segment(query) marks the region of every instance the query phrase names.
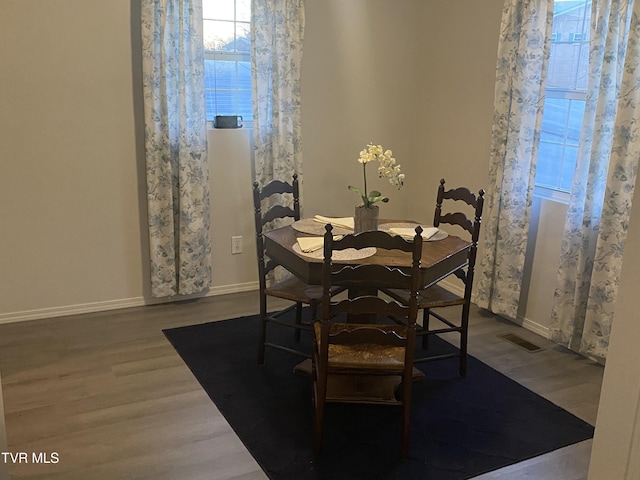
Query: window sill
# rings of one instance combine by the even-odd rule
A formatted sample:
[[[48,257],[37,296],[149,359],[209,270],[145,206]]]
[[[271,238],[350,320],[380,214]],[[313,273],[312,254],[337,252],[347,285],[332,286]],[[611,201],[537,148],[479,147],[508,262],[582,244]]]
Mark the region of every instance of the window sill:
[[[214,126],[214,122],[212,121],[207,121],[206,124],[207,130],[223,131],[234,130],[253,130],[253,122],[244,122],[243,126],[236,128],[215,128]]]
[[[546,187],[536,185],[534,189],[534,197],[565,204],[569,205],[569,193],[561,191]]]
[[[207,131],[210,132],[242,132],[244,131],[253,132],[253,128],[245,126],[241,128],[216,128],[207,126]]]

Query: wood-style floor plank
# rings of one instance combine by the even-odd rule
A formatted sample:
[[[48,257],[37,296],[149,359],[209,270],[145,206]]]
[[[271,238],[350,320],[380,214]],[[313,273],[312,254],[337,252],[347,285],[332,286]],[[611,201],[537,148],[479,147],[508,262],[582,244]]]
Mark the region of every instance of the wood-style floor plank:
[[[134,480],[255,480],[267,478],[164,336],[162,329],[253,314],[257,312],[258,297],[255,291],[184,302],[0,325],[0,360],[9,452],[58,452],[60,462],[53,464],[13,464],[9,466],[12,479],[45,480],[127,479]],[[470,330],[470,353],[481,360],[592,424],[595,422],[603,371],[602,367],[513,324],[482,311],[474,310]],[[580,480],[586,478],[592,441],[587,441],[478,477],[483,480],[523,478]],[[542,351],[531,353],[497,336],[511,331],[542,347]]]

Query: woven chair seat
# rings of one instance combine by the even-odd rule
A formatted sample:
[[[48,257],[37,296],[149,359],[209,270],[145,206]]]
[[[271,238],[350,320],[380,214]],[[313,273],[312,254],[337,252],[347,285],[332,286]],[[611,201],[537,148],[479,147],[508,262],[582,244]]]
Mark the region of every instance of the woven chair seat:
[[[374,371],[379,370],[400,372],[404,369],[405,353],[406,348],[372,343],[358,343],[354,344],[330,344],[328,350],[328,363],[329,369],[355,369],[365,371]],[[343,331],[349,331],[368,329],[382,333],[385,329],[387,335],[394,335],[399,332],[401,337],[406,335],[406,328],[400,328],[399,326],[365,325],[335,323],[330,325],[329,334],[335,335]],[[316,340],[320,349],[320,333],[321,327],[319,322],[315,322],[314,327]]]
[[[461,305],[465,302],[464,298],[436,284],[419,292],[418,297],[418,307],[422,309],[427,308],[445,307],[448,306]],[[410,292],[407,290],[391,289],[386,291],[386,293],[395,299],[406,304],[409,302],[409,296]]]
[[[318,285],[309,285],[295,277],[291,276],[266,288],[265,293],[271,296],[293,301],[301,301],[305,303],[319,302],[322,296],[322,287]]]

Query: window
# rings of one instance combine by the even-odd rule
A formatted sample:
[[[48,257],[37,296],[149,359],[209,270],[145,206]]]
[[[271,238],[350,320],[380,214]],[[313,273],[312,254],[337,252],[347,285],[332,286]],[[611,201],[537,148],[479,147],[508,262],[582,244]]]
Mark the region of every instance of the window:
[[[554,9],[553,34],[557,38],[569,38],[564,42],[552,42],[541,136],[535,181],[536,186],[548,190],[569,193],[576,165],[580,135],[585,108],[588,72],[589,38],[589,26],[591,6],[591,0],[556,0]]]
[[[250,50],[250,0],[203,0],[205,63],[205,88],[207,121],[213,121],[216,115],[241,115],[245,125],[252,120],[251,83]]]
[[[581,33],[571,33],[570,36],[570,41],[573,42],[579,42],[582,40],[583,36],[583,34]]]

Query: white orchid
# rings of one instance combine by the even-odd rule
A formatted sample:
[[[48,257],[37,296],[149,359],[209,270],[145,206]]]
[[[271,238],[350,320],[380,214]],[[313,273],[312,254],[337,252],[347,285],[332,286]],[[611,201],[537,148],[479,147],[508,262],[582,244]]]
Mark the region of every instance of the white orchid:
[[[380,200],[384,203],[389,202],[389,198],[385,197],[378,191],[367,192],[366,164],[375,161],[379,161],[378,172],[380,178],[387,178],[391,184],[399,188],[403,186],[405,174],[401,173],[400,165],[397,165],[391,150],[384,150],[381,145],[376,145],[369,143],[367,148],[361,151],[357,161],[363,165],[364,187],[364,191],[356,187],[349,185],[348,188],[355,193],[361,196],[364,206],[368,208]]]

